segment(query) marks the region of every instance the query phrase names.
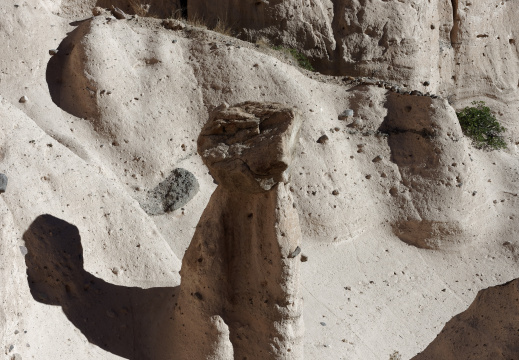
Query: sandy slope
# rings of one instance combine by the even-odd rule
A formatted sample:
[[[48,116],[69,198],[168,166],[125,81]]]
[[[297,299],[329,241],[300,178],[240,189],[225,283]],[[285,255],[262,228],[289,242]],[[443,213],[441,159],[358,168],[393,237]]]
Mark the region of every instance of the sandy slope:
[[[508,130],[509,150],[490,153],[475,149],[461,133],[453,108],[444,99],[398,95],[375,86],[338,84],[334,79],[307,74],[236,39],[189,27],[184,31],[165,30],[157,19],[107,20],[107,15],[94,18],[61,16],[59,2],[27,0],[15,7],[11,1],[0,4],[0,42],[5,50],[0,57],[0,171],[9,176],[7,192],[1,195],[0,291],[0,340],[8,358],[18,352],[24,359],[159,358],[161,345],[156,340],[168,338],[170,297],[179,283],[180,260],[191,239],[197,222],[215,187],[196,151],[196,140],[210,110],[224,101],[232,104],[248,100],[281,102],[301,109],[303,119],[299,150],[293,166],[292,189],[303,232],[302,252],[309,260],[301,265],[305,324],[305,356],[309,359],[386,359],[396,350],[406,360],[426,348],[450,319],[470,306],[479,290],[517,278],[519,179],[517,103],[485,99],[497,111]],[[89,299],[63,293],[63,286],[52,286],[60,303],[45,304],[26,280],[26,266],[36,268],[58,263],[60,250],[50,249],[37,260],[25,261],[19,246],[30,247],[24,234],[43,213],[53,215],[52,226],[78,229],[84,265],[75,272],[57,271],[64,286],[94,279],[104,296],[93,297],[101,305],[88,310]],[[200,183],[200,192],[182,209],[165,215],[149,216],[139,206],[146,194],[178,166],[193,172]],[[96,339],[95,327],[108,329],[108,334],[128,333],[116,328],[126,313],[136,316],[129,324],[134,337]],[[136,288],[170,287],[168,295],[156,296],[157,304],[143,305],[149,295]],[[346,126],[352,121],[337,120],[337,114],[350,107],[363,122],[361,129]],[[106,299],[133,298],[137,299],[129,310],[123,302],[106,303]],[[324,145],[315,141],[325,133],[329,139]],[[35,231],[37,236],[53,241],[48,233]],[[476,96],[464,98],[456,106],[468,104]],[[47,50],[59,48],[58,55],[51,57]],[[30,101],[18,103],[24,94]]]

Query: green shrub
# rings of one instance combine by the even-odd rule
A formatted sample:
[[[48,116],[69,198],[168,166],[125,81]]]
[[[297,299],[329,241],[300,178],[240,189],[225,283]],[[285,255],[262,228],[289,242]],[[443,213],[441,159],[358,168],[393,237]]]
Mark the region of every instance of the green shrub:
[[[507,130],[502,126],[501,126],[495,117],[491,112],[489,107],[487,107],[483,101],[472,101],[472,107],[467,107],[457,113],[456,113],[463,132],[466,135],[472,138],[476,147],[481,148],[499,149],[508,147],[501,134]]]
[[[274,46],[273,48],[274,50],[283,51],[289,53],[297,62],[300,67],[310,71],[315,71],[308,58],[297,50],[292,48],[287,48],[280,46]]]

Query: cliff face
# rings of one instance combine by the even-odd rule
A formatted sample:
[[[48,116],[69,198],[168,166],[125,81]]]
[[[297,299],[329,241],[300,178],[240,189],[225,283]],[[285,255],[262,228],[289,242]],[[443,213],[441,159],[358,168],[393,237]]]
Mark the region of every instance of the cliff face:
[[[505,95],[517,100],[518,73],[515,69],[519,63],[516,41],[519,33],[513,17],[519,10],[518,4],[514,1],[483,3],[444,0],[431,2],[417,1],[337,0],[233,1],[221,0],[208,2],[200,0],[190,0],[188,4],[189,16],[205,17],[209,22],[224,21],[232,27],[245,39],[269,38],[273,43],[296,48],[311,58],[316,68],[323,73],[337,75],[366,76],[396,81],[423,90],[464,97],[480,94],[499,96]],[[431,84],[427,87],[422,87],[425,81]]]

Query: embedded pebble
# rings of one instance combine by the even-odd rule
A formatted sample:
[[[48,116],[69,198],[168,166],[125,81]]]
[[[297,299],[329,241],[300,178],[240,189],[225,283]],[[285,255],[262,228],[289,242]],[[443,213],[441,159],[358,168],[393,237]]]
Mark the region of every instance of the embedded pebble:
[[[326,135],[322,135],[317,141],[317,143],[324,144],[329,140],[328,136]]]
[[[92,10],[93,17],[94,16],[98,16],[103,14],[104,13],[104,9],[101,7],[94,7]]]
[[[27,255],[28,253],[28,249],[24,246],[19,246],[21,252],[23,256]]]
[[[0,193],[4,193],[6,190],[7,185],[8,181],[8,179],[6,175],[4,174],[0,174]]]
[[[336,195],[335,196],[339,195],[339,191],[337,190],[333,190],[332,193],[332,195]]]
[[[326,326],[326,323],[324,322],[320,322],[320,325],[325,326]],[[325,346],[326,346],[326,345],[325,344]]]
[[[56,49],[52,49],[50,50],[49,51],[49,55],[53,56],[58,54],[58,50]]]
[[[351,109],[347,109],[342,112],[342,113],[338,115],[338,119],[340,120],[344,120],[354,115],[354,111]]]
[[[167,19],[162,22],[162,25],[167,29],[178,31],[178,30],[182,30],[185,28],[185,24],[183,22],[173,19]]]
[[[28,101],[28,97],[24,95],[25,96],[22,96],[19,100],[20,103],[24,103]]]
[[[359,128],[363,126],[363,121],[359,118],[355,119],[350,125],[352,127]]]
[[[287,256],[289,257],[287,258],[293,258],[297,256],[301,251],[301,249],[298,245],[295,250]]]
[[[373,162],[380,162],[382,159],[383,158],[379,155],[375,157],[372,161]]]

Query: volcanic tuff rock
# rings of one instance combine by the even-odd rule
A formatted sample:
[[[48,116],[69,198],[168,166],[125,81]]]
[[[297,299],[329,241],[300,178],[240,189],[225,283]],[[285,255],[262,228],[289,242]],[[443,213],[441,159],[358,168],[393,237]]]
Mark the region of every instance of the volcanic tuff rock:
[[[225,104],[215,109],[211,114],[198,139],[198,151],[214,178],[228,189],[254,193],[269,190],[279,182],[287,183],[289,174],[287,170],[294,154],[302,121],[296,109],[286,107],[280,104],[270,103],[245,102],[230,108]]]
[[[176,310],[175,354],[179,352],[179,359],[229,359],[233,357],[239,359],[303,359],[303,324],[299,277],[300,259],[291,255],[299,247],[301,240],[298,215],[293,206],[293,199],[287,188],[287,174],[293,151],[297,144],[301,118],[297,111],[275,103],[245,102],[229,108],[222,106],[213,111],[198,140],[200,154],[219,184],[201,218],[192,241],[183,258],[180,292]]]
[[[271,1],[267,4],[261,2],[233,0],[189,0],[188,5],[188,14],[204,18],[210,23],[221,19],[233,26],[243,39],[254,40],[264,37],[268,38],[276,45],[282,44],[299,50],[312,58],[315,68],[324,73],[338,75],[355,75],[370,76],[407,83],[416,88],[425,89],[424,82],[428,83],[428,91],[442,90],[447,95],[465,96],[481,93],[517,98],[519,54],[516,45],[519,41],[519,31],[514,19],[519,10],[519,3],[512,1],[493,1],[486,3],[458,0],[423,1],[419,0],[397,1],[308,0],[304,1],[293,0]]]
[[[519,353],[518,329],[519,319],[519,278],[507,283],[480,291],[468,309],[452,318],[444,327],[435,340],[422,352],[411,360],[431,360],[442,359],[446,360],[469,359],[481,360],[498,358],[505,359],[514,359]]]
[[[182,257],[216,186],[197,152],[196,141],[210,111],[223,102],[235,104],[247,101],[280,102],[303,113],[298,149],[292,159],[292,177],[286,194],[293,197],[303,236],[302,252],[291,260],[300,259],[305,322],[304,348],[307,359],[387,359],[396,351],[406,360],[427,348],[450,319],[466,310],[480,290],[518,278],[519,146],[517,48],[517,1],[294,1],[234,1],[228,18],[250,7],[265,14],[266,27],[252,31],[255,22],[242,23],[244,38],[270,37],[274,45],[286,44],[311,56],[315,66],[328,73],[350,68],[345,76],[333,77],[293,67],[279,51],[197,27],[193,11],[182,30],[166,29],[161,23],[182,5],[180,1],[146,0],[26,0],[0,2],[0,42],[5,50],[0,57],[0,172],[9,176],[8,190],[0,195],[0,343],[26,359],[119,359],[131,349],[155,359],[167,358],[170,342],[155,334],[172,334],[173,309]],[[34,248],[22,236],[46,213],[76,228],[81,236],[83,268],[60,251],[26,259],[41,268],[72,262],[84,277],[97,283],[88,289],[100,291],[88,317],[72,317],[91,303],[89,295],[74,298],[60,286],[62,306],[47,305],[30,292],[51,280],[37,276],[34,284],[27,281],[25,256]],[[474,148],[460,130],[455,113],[474,100],[484,100],[506,129],[507,150],[487,152]],[[183,208],[150,217],[139,205],[176,168],[184,168],[196,177],[200,190]],[[217,315],[206,317],[208,342],[229,355],[235,326]],[[138,295],[142,302],[126,311],[125,298],[111,304],[102,293]],[[99,8],[92,19],[92,7],[113,5],[131,16],[120,21]],[[114,337],[102,335],[129,323],[137,336]],[[237,212],[258,196],[287,187],[280,182],[265,193],[248,194],[247,200],[235,206]],[[66,239],[39,232],[49,244]],[[272,212],[252,218],[274,224]],[[227,209],[229,217],[246,226],[239,214]],[[345,109],[354,110],[352,118],[337,120]],[[205,4],[210,9],[230,2],[219,0]],[[323,133],[329,138],[325,145],[315,142]],[[409,96],[412,90],[435,96]],[[224,200],[222,181],[216,196]],[[95,328],[109,318],[107,329]],[[492,291],[489,298],[507,295]],[[157,302],[147,308],[149,298]]]

